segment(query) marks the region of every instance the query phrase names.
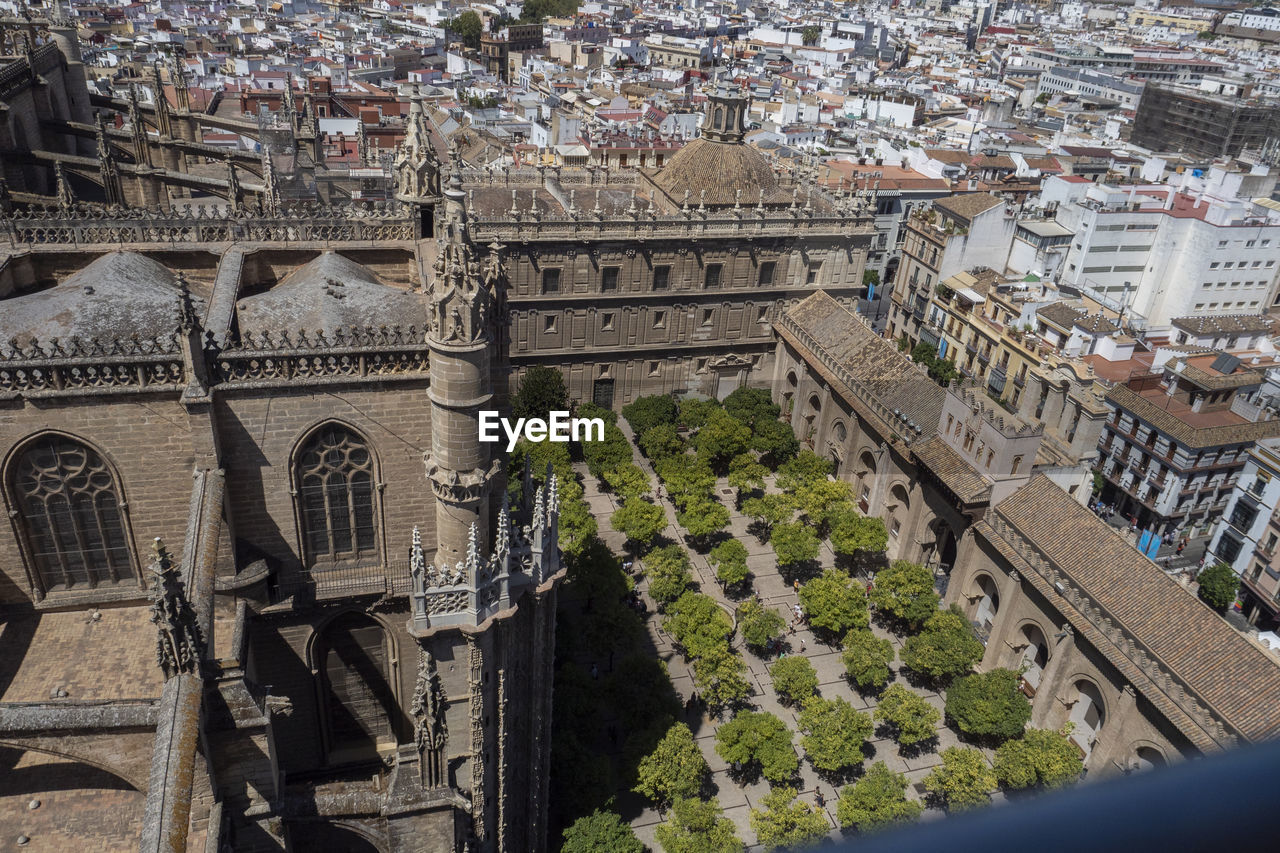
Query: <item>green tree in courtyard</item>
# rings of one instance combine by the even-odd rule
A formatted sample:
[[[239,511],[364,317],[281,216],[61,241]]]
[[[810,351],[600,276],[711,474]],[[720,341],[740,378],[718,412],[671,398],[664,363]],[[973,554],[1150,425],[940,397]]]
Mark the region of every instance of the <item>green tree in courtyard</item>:
[[[703,656],[713,649],[727,646],[733,627],[728,614],[709,596],[694,592],[685,592],[669,609],[663,627],[685,651],[687,657],[694,658]]]
[[[751,686],[745,677],[746,666],[742,658],[725,644],[712,650],[695,660],[693,664],[693,681],[695,687],[710,707],[717,710],[739,703],[752,693]]]
[[[958,811],[989,803],[989,793],[997,786],[997,780],[981,750],[971,748],[949,747],[941,753],[942,764],[935,768],[923,781],[926,790],[950,811]]]
[[[729,466],[728,481],[729,485],[737,490],[737,497],[739,505],[753,492],[763,490],[765,486],[765,478],[768,473],[768,469],[756,460],[752,453],[743,453],[734,457],[730,462]]]
[[[765,852],[770,853],[781,850],[797,851],[815,847],[822,842],[830,828],[826,816],[809,803],[797,800],[797,791],[792,786],[776,787],[761,799],[761,807],[750,812],[750,824]]]
[[[1199,586],[1199,598],[1212,608],[1219,611],[1224,610],[1235,601],[1239,587],[1239,578],[1227,563],[1218,562],[1200,573],[1197,579]]]
[[[630,497],[611,514],[610,521],[614,529],[624,534],[630,542],[642,548],[647,547],[667,525],[667,521],[664,509],[640,497]]]
[[[683,507],[677,514],[677,521],[687,532],[700,552],[704,550],[711,536],[728,526],[730,518],[729,510],[720,502],[709,496],[693,496],[684,502]]]
[[[648,475],[638,466],[629,462],[605,472],[604,479],[612,491],[624,500],[631,498],[640,498],[648,495],[651,487]]]
[[[467,47],[475,50],[479,50],[481,34],[483,30],[483,24],[479,15],[473,11],[467,11],[445,22],[446,29],[456,34]]]
[[[863,629],[850,631],[844,640],[842,658],[850,679],[861,690],[878,690],[888,683],[892,675],[890,665],[896,655],[892,642],[875,636],[870,630]]]
[[[759,423],[766,421],[776,421],[780,413],[779,407],[773,403],[767,390],[762,389],[742,387],[729,394],[723,402],[724,410],[732,417],[754,430]]]
[[[1050,789],[1068,785],[1078,780],[1083,770],[1083,762],[1078,748],[1063,734],[1057,731],[1038,729],[1027,729],[1020,738],[1009,740],[997,749],[994,760],[994,771],[1001,784],[1007,788],[1025,788],[1036,787]]]
[[[675,800],[667,820],[655,829],[655,838],[665,853],[742,853],[744,846],[736,834],[736,828],[732,820],[725,817],[718,800],[714,797],[709,801],[688,798]]]
[[[842,698],[828,699],[814,696],[805,701],[803,709],[798,718],[798,727],[802,735],[800,744],[813,767],[821,771],[840,772],[859,765],[864,760],[863,747],[865,742],[873,733],[873,723],[870,716],[854,709],[852,705]]]
[[[762,538],[767,538],[775,525],[789,521],[794,516],[794,508],[787,496],[772,494],[749,498],[743,501],[741,509],[744,514],[753,520],[753,524],[766,535]]]
[[[769,712],[740,711],[729,721],[720,726],[716,733],[716,752],[727,762],[743,767],[756,766],[770,782],[780,782],[792,778],[798,770],[799,763],[793,747],[791,731],[781,719]]]
[[[851,502],[839,502],[827,508],[826,519],[832,549],[838,556],[848,559],[867,554],[882,554],[887,546],[888,534],[883,522],[879,518],[863,516]]]
[[[928,618],[921,633],[910,637],[904,643],[900,656],[904,664],[915,672],[930,678],[937,679],[960,675],[969,671],[983,656],[985,649],[975,635],[967,619],[959,609],[953,605],[951,609],[939,611]]]
[[[630,426],[634,434],[638,438],[644,435],[649,429],[662,425],[672,425],[676,423],[678,411],[676,402],[669,396],[663,395],[640,397],[632,403],[622,408],[621,413]]]
[[[580,818],[564,831],[561,853],[645,853],[645,847],[638,839],[629,825],[624,823],[615,812],[597,810],[591,814]]]
[[[814,695],[818,685],[818,677],[812,665],[806,657],[795,655],[780,658],[770,666],[769,671],[775,692],[785,700],[800,704]]]
[[[513,414],[519,418],[548,418],[551,411],[566,411],[570,409],[568,393],[562,373],[557,369],[541,365],[533,365],[523,375],[511,403]],[[473,12],[466,12],[446,24],[449,29],[463,35],[459,30],[455,29],[454,24],[465,19],[474,22],[476,46],[479,40],[479,16]]]
[[[717,580],[726,588],[736,587],[746,582],[752,576],[747,565],[748,552],[742,542],[736,539],[729,539],[712,548],[708,556],[709,562],[715,567]]]
[[[710,413],[705,423],[697,434],[695,444],[699,458],[706,461],[713,471],[720,473],[727,473],[729,462],[732,458],[748,450],[752,435],[750,428],[730,415],[725,410],[717,408]]]
[[[677,722],[671,726],[652,752],[641,761],[638,768],[638,780],[634,790],[651,800],[655,805],[662,807],[679,798],[698,797],[710,774],[710,769],[687,724]]]
[[[822,33],[821,27],[816,24],[809,24],[804,27],[801,32],[802,36],[802,41],[804,45],[816,45]]]
[[[720,404],[715,400],[702,400],[691,398],[686,398],[679,403],[678,410],[678,422],[680,426],[693,430],[699,429],[705,425],[712,412],[720,408]]]
[[[738,606],[738,630],[747,646],[755,650],[762,650],[772,642],[779,640],[786,627],[785,619],[774,609],[764,605],[756,599],[748,599]]]
[[[812,528],[806,524],[795,522],[774,523],[770,532],[770,542],[775,554],[779,566],[783,568],[792,567],[813,561],[818,557],[820,543]]]
[[[1019,688],[1020,680],[1018,673],[1005,669],[994,669],[989,671],[965,676],[952,683],[946,692],[945,712],[960,731],[970,735],[1006,739],[1021,734],[1031,716],[1031,704]]]
[[[831,462],[808,450],[802,450],[792,459],[779,466],[777,484],[782,491],[791,493],[799,491],[810,483],[824,479],[831,473],[833,466]]]
[[[868,628],[869,622],[865,590],[841,571],[827,569],[819,576],[802,585],[799,594],[800,604],[811,627],[832,636],[841,636],[856,628]]]
[[[856,827],[862,833],[872,832],[895,824],[913,821],[922,813],[924,807],[904,796],[909,783],[904,775],[890,770],[882,760],[869,767],[859,780],[841,790],[837,806],[837,818],[842,828],[848,829]]]
[[[679,599],[692,583],[691,568],[686,550],[677,545],[667,545],[651,551],[643,558],[649,574],[649,593],[660,608],[664,608]]]
[[[751,448],[760,453],[762,462],[775,467],[795,457],[799,449],[799,443],[790,424],[771,418],[758,420],[753,429]]]
[[[639,436],[637,442],[641,451],[651,460],[655,461],[675,457],[682,457],[685,453],[685,445],[673,424],[667,423],[652,427]]]
[[[933,739],[937,734],[937,726],[942,714],[922,697],[901,684],[894,684],[889,687],[880,698],[874,714],[876,721],[887,723],[895,739],[902,746],[910,747]]]
[[[931,570],[921,565],[902,560],[895,560],[891,565],[876,574],[873,588],[869,595],[871,603],[882,613],[913,628],[917,627],[938,611],[939,596],[934,588],[934,578]]]
[[[581,445],[583,458],[592,476],[599,478],[604,476],[605,472],[631,462],[633,457],[630,443],[623,432],[615,426],[606,423],[603,440],[582,441]]]

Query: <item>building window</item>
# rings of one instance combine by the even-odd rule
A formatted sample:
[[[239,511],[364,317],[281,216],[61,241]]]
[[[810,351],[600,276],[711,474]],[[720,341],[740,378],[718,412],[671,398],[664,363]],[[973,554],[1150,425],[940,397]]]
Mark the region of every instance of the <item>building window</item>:
[[[34,441],[17,457],[9,486],[40,590],[92,588],[135,578],[120,496],[111,470],[96,452],[73,439],[52,435]]]
[[[894,518],[890,527],[890,535],[896,540],[899,536],[901,526],[901,522]]]
[[[299,455],[296,470],[306,557],[310,563],[375,557],[377,553],[373,486],[374,480],[374,465],[371,452],[362,438],[342,426],[331,424],[320,428],[304,445]]]
[[[394,748],[396,741],[391,714],[396,707],[389,661],[391,657],[385,632],[379,623],[365,614],[349,612],[338,617],[324,629],[317,643],[319,675],[321,679],[329,764],[375,759],[380,750]]]
[[[619,267],[614,266],[603,268],[602,275],[601,288],[602,292],[612,292],[617,290],[619,275]]]
[[[601,329],[604,331],[612,331],[614,327],[614,312],[605,312],[601,314]]]
[[[544,269],[542,277],[542,294],[551,294],[559,292],[560,287],[561,271],[558,267],[553,269]]]
[[[657,377],[660,373],[660,369],[661,361],[649,361],[648,366],[648,375],[651,377]]]
[[[721,280],[722,264],[708,264],[705,270],[704,285],[707,288],[712,288],[720,286]]]
[[[666,312],[661,310],[654,312],[653,329],[664,329],[666,326]]]
[[[1024,457],[1019,455],[1014,457],[1011,470],[1011,474],[1016,475],[1019,473]]]
[[[658,266],[654,268],[653,290],[665,290],[668,288],[671,266]]]
[[[543,319],[544,333],[553,334],[557,332],[557,319],[555,315],[544,315]]]
[[[772,285],[776,267],[776,263],[772,261],[762,262],[759,268],[759,273],[758,284],[762,287],[767,287]]]
[[[714,309],[704,309],[702,313],[701,326],[704,327],[709,327],[712,325],[714,316]]]

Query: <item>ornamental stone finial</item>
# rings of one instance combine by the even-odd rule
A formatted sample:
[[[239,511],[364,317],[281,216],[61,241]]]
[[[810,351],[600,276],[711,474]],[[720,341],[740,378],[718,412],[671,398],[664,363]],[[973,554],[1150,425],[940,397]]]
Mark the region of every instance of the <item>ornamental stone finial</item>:
[[[196,615],[185,594],[178,572],[161,539],[157,536],[153,545],[153,559],[150,567],[154,578],[154,599],[151,610],[151,620],[157,627],[157,662],[164,672],[166,680],[182,673],[196,673],[199,668],[204,646]]]

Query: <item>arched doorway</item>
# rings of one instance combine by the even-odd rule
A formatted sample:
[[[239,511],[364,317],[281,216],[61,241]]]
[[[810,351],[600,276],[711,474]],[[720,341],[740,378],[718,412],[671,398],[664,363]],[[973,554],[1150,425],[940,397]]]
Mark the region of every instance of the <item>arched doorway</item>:
[[[398,714],[389,662],[391,657],[386,633],[378,622],[367,615],[353,612],[340,615],[323,630],[317,649],[317,656],[327,739],[328,759],[330,763],[346,763],[377,759],[381,750],[394,749],[396,743],[394,720]]]
[[[327,853],[380,853],[380,847],[363,834],[348,826],[318,821],[299,821],[288,824],[288,834],[292,849],[323,851]]]
[[[901,552],[902,542],[906,535],[904,529],[910,508],[910,499],[906,489],[902,484],[898,483],[891,487],[889,499],[885,505],[888,512],[886,523],[890,538],[890,546],[895,548],[894,556],[899,558],[903,556]]]
[[[869,513],[870,498],[876,475],[876,463],[873,454],[869,451],[864,451],[859,457],[858,461],[857,484],[857,493],[860,510],[864,513]]]
[[[999,609],[1000,603],[999,591],[992,576],[982,574],[975,579],[976,592],[970,598],[975,601],[973,620],[980,628],[989,629]]]
[[[1043,674],[1043,670],[1049,660],[1049,649],[1047,641],[1042,631],[1035,624],[1027,624],[1021,627],[1019,644],[1023,645],[1019,667],[1022,671],[1022,676],[1027,685],[1031,687],[1033,693],[1039,687]]]
[[[1072,706],[1069,719],[1072,724],[1071,738],[1085,753],[1087,757],[1090,753],[1105,722],[1105,707],[1099,690],[1096,685],[1086,679],[1075,681],[1076,700]]]
[[[1142,772],[1167,766],[1167,760],[1161,752],[1153,747],[1141,746],[1136,749],[1132,772]]]

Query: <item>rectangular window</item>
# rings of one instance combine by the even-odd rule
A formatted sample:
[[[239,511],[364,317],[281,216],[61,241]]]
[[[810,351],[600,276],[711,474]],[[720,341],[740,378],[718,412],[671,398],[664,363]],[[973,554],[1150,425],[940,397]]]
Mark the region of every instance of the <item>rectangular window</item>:
[[[712,288],[720,286],[721,280],[722,264],[708,264],[705,270],[704,283],[705,288]]]
[[[545,315],[543,319],[544,327],[544,333],[555,333],[557,329],[557,318],[553,315]]]
[[[542,277],[542,293],[547,294],[558,293],[560,288],[561,271],[558,267],[553,269],[544,269]]]
[[[603,268],[602,275],[601,288],[602,292],[612,292],[617,290],[620,268],[615,266]]]
[[[601,314],[601,329],[604,331],[612,331],[614,327],[614,320],[615,316],[614,312],[605,312]]]
[[[660,310],[654,312],[653,329],[664,329],[666,326],[666,311]]]
[[[704,327],[709,327],[712,325],[714,314],[714,309],[704,309],[702,313],[701,326]]]
[[[773,261],[760,263],[758,284],[762,287],[772,286],[776,265]]]
[[[1218,269],[1220,266],[1220,262],[1212,262],[1210,265],[1210,269]]]
[[[671,266],[656,266],[654,269],[653,288],[655,291],[660,290],[665,290],[668,288]]]
[[[821,262],[817,262],[810,265],[807,272],[806,283],[811,285],[816,283],[821,267]]]

